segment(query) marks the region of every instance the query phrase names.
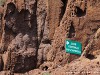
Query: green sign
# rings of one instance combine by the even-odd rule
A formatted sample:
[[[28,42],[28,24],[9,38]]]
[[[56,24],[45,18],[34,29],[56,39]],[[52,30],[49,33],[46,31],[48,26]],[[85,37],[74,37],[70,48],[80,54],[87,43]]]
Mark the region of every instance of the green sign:
[[[79,42],[70,40],[66,40],[65,46],[66,52],[73,54],[76,54],[81,55],[82,53],[82,44]]]

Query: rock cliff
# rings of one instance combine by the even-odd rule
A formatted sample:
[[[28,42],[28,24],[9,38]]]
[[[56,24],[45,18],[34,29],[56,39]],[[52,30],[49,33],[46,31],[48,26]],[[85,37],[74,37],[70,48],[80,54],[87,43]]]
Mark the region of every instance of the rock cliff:
[[[84,74],[91,75],[99,75],[100,73],[100,1],[98,0],[0,0],[0,72],[1,70],[0,75],[52,75],[86,75]],[[69,39],[78,41],[82,43],[82,52],[83,52],[81,56],[77,55],[70,54],[65,52],[65,39]]]

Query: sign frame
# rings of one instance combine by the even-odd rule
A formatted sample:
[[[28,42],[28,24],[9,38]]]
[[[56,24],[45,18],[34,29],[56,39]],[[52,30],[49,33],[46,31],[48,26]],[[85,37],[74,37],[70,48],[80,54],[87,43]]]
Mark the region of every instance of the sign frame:
[[[81,55],[82,53],[82,43],[81,43],[77,41],[66,39],[65,44],[65,51],[68,53],[72,54]]]

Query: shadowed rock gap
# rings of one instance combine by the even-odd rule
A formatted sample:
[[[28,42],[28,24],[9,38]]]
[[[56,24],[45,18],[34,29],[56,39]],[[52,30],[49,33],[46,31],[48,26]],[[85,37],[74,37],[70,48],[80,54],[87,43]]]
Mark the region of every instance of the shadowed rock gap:
[[[62,10],[61,13],[61,18],[62,20],[63,16],[65,13],[68,1],[69,0],[62,0],[63,4]]]
[[[96,57],[95,56],[91,54],[87,54],[86,58],[90,59],[91,60],[96,59]]]
[[[99,27],[100,27],[99,20],[100,19],[98,15],[100,15],[99,6],[98,7],[94,5],[93,7],[86,7],[85,1],[87,1],[87,0],[38,0],[8,0],[6,1],[10,1],[7,3],[9,6],[9,2],[14,2],[15,3],[10,3],[11,9],[7,7],[4,8],[6,12],[2,15],[8,14],[5,16],[5,21],[6,23],[4,32],[5,36],[2,40],[4,40],[5,45],[4,45],[6,49],[5,50],[3,54],[6,57],[2,57],[3,59],[7,58],[7,63],[3,63],[5,68],[6,65],[8,67],[2,71],[6,70],[7,71],[13,69],[12,72],[20,73],[24,75],[43,75],[41,74],[45,71],[42,70],[49,71],[51,75],[62,75],[62,74],[66,75],[66,72],[72,72],[72,71],[77,72],[77,71],[81,74],[80,72],[95,70],[96,69],[91,69],[93,64],[93,66],[94,66],[98,65],[96,63],[100,60],[96,58],[98,61],[94,62],[95,56],[98,57],[95,52],[95,50],[99,50],[100,51],[99,41],[100,37],[99,36],[100,30],[99,30],[93,43],[93,44],[92,48],[88,48],[91,53],[91,55],[88,54],[86,58],[81,59],[74,61],[74,60],[79,58],[80,56],[72,54],[67,53],[66,54],[64,44],[65,46],[65,41],[67,38],[72,40],[76,40],[82,43],[82,48],[83,48],[89,44],[89,39],[91,42],[92,37]],[[11,48],[12,53],[13,52],[15,52],[15,54],[13,53],[10,56],[6,54],[8,53]],[[89,0],[90,5],[94,1],[96,2],[98,0]],[[13,12],[12,8],[16,8],[16,12]],[[60,22],[63,16],[63,18],[64,18],[62,23]],[[13,62],[16,58],[18,62]],[[73,23],[69,23],[70,19],[70,18]],[[87,66],[89,70],[85,69],[86,66]],[[8,59],[12,59],[14,60],[10,60],[10,64]],[[0,75],[4,75],[1,71]],[[38,4],[34,2],[39,1]],[[66,34],[68,34],[68,37],[66,37]],[[93,60],[93,62],[94,63],[91,63],[92,61],[89,60]],[[0,65],[1,65],[2,61],[0,61]],[[78,65],[80,67],[75,67]],[[82,67],[81,65],[86,65]],[[0,66],[0,68],[2,68],[3,66]],[[6,71],[7,75],[9,74]],[[87,12],[86,10],[85,8],[87,8]],[[11,20],[15,22],[11,22],[11,21]],[[48,34],[50,34],[50,38],[49,36]],[[67,62],[69,62],[68,66]],[[20,36],[17,35],[21,34],[20,35]],[[100,54],[99,51],[98,54]],[[39,65],[39,67],[36,66]],[[40,40],[41,42],[38,41]],[[92,54],[93,51],[93,56]],[[73,69],[72,67],[73,64]],[[71,73],[69,74],[72,75]]]
[[[3,51],[8,50],[10,49],[8,48],[10,48],[12,55],[11,53],[10,57],[12,58],[8,58],[8,60],[6,66],[9,65],[10,65],[14,64],[15,66],[16,67],[12,66],[13,67],[8,66],[8,68],[5,68],[8,70],[13,69],[15,73],[24,73],[35,68],[36,68],[37,62],[37,58],[38,48],[39,48],[37,36],[38,36],[37,33],[37,17],[36,13],[37,9],[37,1],[32,8],[33,13],[30,14],[29,10],[23,9],[19,12],[17,11],[16,6],[12,3],[8,3],[6,12],[5,21],[6,19],[5,26],[5,37],[3,38],[4,40],[5,45],[4,45],[5,47],[3,48],[7,48]],[[21,41],[22,37],[23,39],[24,40],[22,41],[28,41],[26,42],[26,46],[25,43],[25,42],[24,43],[24,47],[22,44],[21,46],[21,42],[23,44]],[[19,55],[16,54],[21,51],[23,51],[21,50],[25,51],[23,52]],[[8,47],[9,45],[9,44],[15,48],[11,49],[13,48]],[[15,47],[13,43],[17,44],[16,45]],[[19,46],[17,42],[19,42],[20,45]],[[12,52],[16,52],[14,55]],[[17,35],[21,34],[20,35],[20,36]],[[29,52],[32,51],[32,53]],[[30,41],[27,40],[32,40]],[[24,54],[27,53],[29,54]],[[15,60],[16,58],[16,62]],[[18,40],[19,39],[21,40]]]
[[[73,25],[73,23],[72,21],[70,28],[68,38],[72,38],[75,37],[75,29]]]
[[[16,9],[16,7],[12,2],[7,4],[7,8],[6,13],[4,19],[5,19],[5,23],[4,32],[2,33],[5,33],[4,36],[3,40],[4,38],[4,47],[3,51],[7,50],[7,48],[12,39],[14,39],[17,34],[16,31],[16,29],[14,29],[15,21],[16,17],[15,16],[16,13],[17,15],[16,11],[17,13]],[[13,37],[10,37],[11,36]]]
[[[78,7],[76,5],[76,13],[77,17],[81,17],[86,15],[86,7],[84,11]]]
[[[7,4],[7,9],[6,14],[14,14],[16,9],[16,7],[14,3],[11,2]]]

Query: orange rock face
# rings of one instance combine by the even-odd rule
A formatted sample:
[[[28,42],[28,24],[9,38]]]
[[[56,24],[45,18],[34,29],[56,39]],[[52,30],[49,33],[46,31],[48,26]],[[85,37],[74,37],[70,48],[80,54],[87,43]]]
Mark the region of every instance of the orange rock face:
[[[91,68],[91,66],[94,71],[96,71],[98,75],[100,74],[99,69],[95,66],[99,66],[100,60],[100,53],[99,55],[100,47],[100,4],[99,0],[49,0],[6,0],[4,4],[4,6],[0,6],[0,70],[2,71],[0,75],[8,74],[13,75],[13,74],[18,75],[21,73],[27,75],[45,75],[46,73],[52,75],[69,75],[67,72],[71,71],[70,75],[75,74],[76,75],[81,75],[82,73],[81,74],[82,70],[85,74],[89,74],[85,72],[88,71],[92,72]],[[65,52],[65,40],[67,39],[74,40],[78,41],[82,43],[82,47],[83,55],[85,55],[85,58],[80,58],[80,56],[71,54]],[[79,71],[78,73],[74,73],[73,71]],[[90,73],[90,75],[94,75],[96,74]],[[80,65],[85,65],[83,69],[83,66]],[[96,68],[98,71],[94,70]],[[89,61],[92,60],[94,61]],[[92,64],[95,63],[94,65]]]

